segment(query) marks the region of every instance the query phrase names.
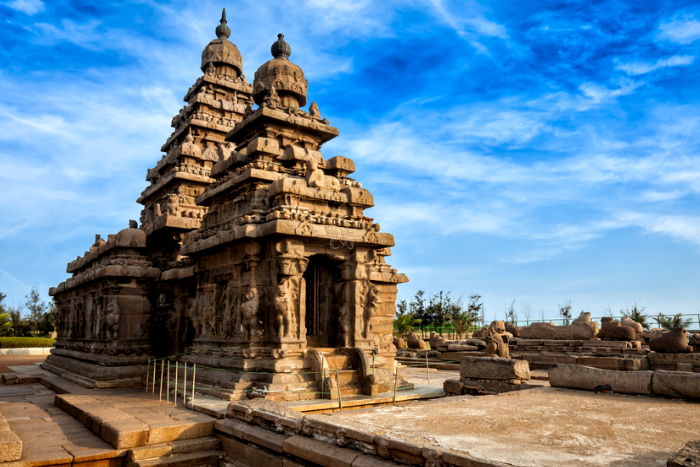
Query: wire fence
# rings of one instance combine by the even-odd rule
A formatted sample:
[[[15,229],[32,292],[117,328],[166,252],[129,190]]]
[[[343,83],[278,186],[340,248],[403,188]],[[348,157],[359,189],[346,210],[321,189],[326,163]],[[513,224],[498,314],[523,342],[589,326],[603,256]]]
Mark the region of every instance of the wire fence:
[[[243,374],[266,375],[286,374],[284,373],[247,371],[219,368],[193,364],[188,366],[188,362],[181,362],[173,358],[194,353],[189,352],[157,359],[149,359],[147,369],[145,388],[146,395],[150,394],[152,398],[158,397],[160,401],[164,401],[169,404],[172,393],[173,397],[172,403],[177,406],[179,396],[182,406],[195,410],[195,400],[197,391],[201,395],[213,391],[225,391],[234,394],[242,394],[258,396],[264,396],[269,393],[276,395],[291,394],[296,396],[310,395],[309,399],[315,399],[314,395],[320,395],[320,399],[331,398],[337,394],[339,410],[342,410],[342,392],[339,375],[339,370],[324,369],[318,371],[298,372],[294,374],[321,374],[321,382],[319,390],[302,388],[295,389],[267,391],[259,388],[247,389],[224,388],[196,384],[196,371],[204,369]],[[395,404],[397,392],[405,391],[433,385],[441,382],[430,383],[430,364],[426,355],[425,364],[405,365],[406,368],[426,368],[428,384],[399,386],[399,367],[395,366],[394,383],[389,382],[376,370],[373,361],[372,372],[388,386],[393,388],[393,398]],[[441,363],[459,363],[456,361],[446,361]],[[335,381],[335,390],[332,386],[331,380]],[[326,365],[322,360],[322,366]]]
[[[436,332],[437,334],[453,336],[458,339],[458,335],[454,327],[451,323],[446,321],[443,325],[438,325],[414,326],[412,331],[424,338],[429,336],[431,332]],[[556,318],[552,319],[531,319],[517,320],[513,323],[517,326],[527,326],[533,323],[540,322],[553,323],[559,326],[568,325],[572,323],[575,318],[569,319]],[[687,330],[700,332],[700,314],[681,314],[681,319],[688,322],[685,326]],[[659,316],[668,319],[672,319],[677,315],[669,315],[660,314],[653,316],[650,315],[646,317],[646,321],[650,328],[661,327],[655,318]],[[480,329],[488,323],[477,322],[473,325],[469,331],[471,333]],[[592,317],[591,321],[600,322],[602,317]],[[608,316],[618,321],[624,316]],[[396,328],[394,328],[394,334],[396,334]]]

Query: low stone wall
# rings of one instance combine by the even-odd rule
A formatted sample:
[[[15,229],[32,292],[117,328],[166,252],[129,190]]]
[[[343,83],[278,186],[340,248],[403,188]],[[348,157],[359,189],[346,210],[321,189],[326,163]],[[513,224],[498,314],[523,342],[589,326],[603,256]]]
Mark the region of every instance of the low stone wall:
[[[549,382],[552,387],[593,390],[602,385],[609,385],[612,392],[631,394],[656,395],[678,398],[700,399],[700,374],[690,372],[661,370],[651,371],[622,372],[611,370],[602,370],[583,366],[562,364],[552,366],[549,370]]]
[[[43,348],[16,348],[0,349],[0,356],[4,356],[13,355],[17,356],[20,355],[46,355],[50,354],[53,347],[45,347]]]
[[[231,465],[252,467],[269,466],[301,467],[306,466],[343,467],[385,467],[402,465],[458,467],[505,467],[505,464],[475,458],[468,453],[438,446],[434,439],[421,437],[401,436],[377,426],[351,421],[336,419],[328,415],[308,415],[289,409],[277,402],[260,399],[230,403],[226,418],[215,423],[216,436],[220,438],[226,456],[220,466],[225,467]]]

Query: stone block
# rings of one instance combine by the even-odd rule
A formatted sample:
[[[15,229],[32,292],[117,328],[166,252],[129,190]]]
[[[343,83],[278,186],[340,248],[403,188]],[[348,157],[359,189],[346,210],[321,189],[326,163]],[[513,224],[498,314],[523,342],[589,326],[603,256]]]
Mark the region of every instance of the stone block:
[[[666,467],[694,467],[700,465],[700,441],[690,441],[677,453],[672,456],[666,463]]]
[[[149,425],[148,445],[153,445],[162,444],[170,441],[197,438],[212,436],[214,433],[214,427],[215,419],[205,422],[192,422],[188,423],[178,422],[170,422],[155,424]]]
[[[563,326],[559,327],[549,323],[532,323],[531,325],[521,328],[519,336],[523,339],[564,340],[593,339],[597,333],[597,323],[574,323],[569,326]]]
[[[596,386],[608,384],[613,392],[631,394],[652,394],[652,371],[635,371],[631,372],[611,370],[603,370],[579,365],[557,364],[549,368],[549,382],[551,386],[577,389],[594,390]]]
[[[242,461],[245,457],[245,450],[246,444],[242,443],[238,440],[232,437],[227,435],[217,434],[216,437],[220,439],[222,444],[221,448],[229,458],[234,459]]]
[[[19,383],[19,379],[16,373],[5,373],[1,376],[3,377],[3,381],[5,385],[10,385],[17,384]]]
[[[115,448],[122,449],[140,447],[147,445],[149,436],[148,429],[148,425],[140,421],[133,419],[127,419],[102,423],[100,433],[100,437],[106,442]]]
[[[157,458],[170,455],[173,451],[172,446],[168,445],[161,445],[157,446],[147,446],[130,449],[127,457],[128,461],[142,460],[147,459]]]
[[[618,370],[630,371],[649,370],[649,361],[645,358],[619,358],[618,361]]]
[[[448,346],[448,350],[451,351],[478,351],[479,347],[471,345],[461,344],[449,344]]]
[[[286,439],[284,443],[284,452],[324,467],[351,467],[353,462],[361,454],[357,451],[342,448],[303,436],[297,435]]]
[[[542,346],[544,341],[540,339],[519,339],[514,343],[519,346]]]
[[[693,372],[693,364],[691,363],[678,363],[676,366],[676,371],[685,372]]]
[[[283,463],[284,459],[283,455],[275,454],[259,448],[253,445],[247,445],[245,448],[245,463],[250,466],[283,467]]]
[[[221,444],[220,440],[213,436],[205,437],[192,439],[178,440],[170,442],[169,444],[172,448],[172,452],[177,454],[182,453],[187,453],[208,451],[217,450]]]
[[[242,430],[242,438],[247,441],[279,453],[283,453],[283,446],[284,442],[289,436],[276,433],[262,428],[249,425],[246,425]]]
[[[475,357],[464,356],[460,361],[460,378],[478,378],[483,379],[506,380],[516,379],[529,380],[530,376],[528,361],[503,358]]]
[[[22,457],[22,442],[19,437],[9,430],[7,431],[0,431],[0,462],[8,462],[18,460]]]
[[[264,424],[271,427],[275,427],[280,426],[291,434],[300,432],[304,415],[300,412],[293,410],[278,402],[264,399],[255,399],[232,402],[227,409],[227,417],[243,420],[250,424]]]
[[[462,395],[463,393],[464,384],[460,381],[456,380],[445,380],[443,384],[443,388],[446,393],[451,394],[458,395]]]
[[[352,464],[352,467],[395,467],[398,465],[393,462],[385,460],[377,456],[369,455],[359,455]]]
[[[653,372],[652,392],[656,395],[660,395],[677,398],[680,397],[695,399],[700,399],[700,374],[683,372],[658,370]]]
[[[618,359],[614,358],[598,357],[576,357],[576,364],[591,367],[602,369],[619,370],[619,364]]]

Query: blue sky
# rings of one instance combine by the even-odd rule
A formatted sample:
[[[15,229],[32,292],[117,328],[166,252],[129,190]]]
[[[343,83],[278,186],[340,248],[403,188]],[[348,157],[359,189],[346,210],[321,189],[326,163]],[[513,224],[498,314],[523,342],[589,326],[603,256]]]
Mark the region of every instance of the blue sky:
[[[135,200],[146,186],[145,173],[161,156],[159,149],[171,132],[170,120],[182,105],[181,98],[199,75],[200,52],[213,37],[222,7],[226,6],[233,40],[243,55],[245,75],[252,81],[255,69],[270,58],[269,47],[281,31],[292,48],[292,60],[303,68],[309,81],[309,98],[340,132],[340,137],[324,146],[324,156],[344,155],[356,161],[356,178],[374,194],[376,206],[366,212],[397,238],[390,262],[412,280],[399,288],[400,298],[409,298],[418,289],[482,294],[488,318],[502,317],[505,304],[530,302],[534,316],[554,317],[557,304],[570,299],[575,311],[586,310],[599,317],[608,305],[615,311],[637,300],[652,313],[696,313],[700,308],[700,215],[698,208],[700,188],[700,6],[689,1],[507,2],[387,1],[209,2],[4,0],[0,5],[0,182],[3,195],[0,213],[0,290],[8,294],[8,303],[20,304],[32,286],[44,292],[66,278],[65,264],[87,249],[97,234],[115,233],[140,214]]]

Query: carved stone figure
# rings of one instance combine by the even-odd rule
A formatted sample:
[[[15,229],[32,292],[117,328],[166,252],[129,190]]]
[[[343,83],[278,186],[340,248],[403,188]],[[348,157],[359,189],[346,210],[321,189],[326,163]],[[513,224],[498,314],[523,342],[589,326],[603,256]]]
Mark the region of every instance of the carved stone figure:
[[[520,337],[520,333],[521,327],[519,326],[515,326],[513,323],[507,322],[505,324],[505,330],[513,336],[511,337]]]
[[[242,324],[246,339],[250,339],[257,334],[258,317],[257,317],[259,302],[258,292],[256,288],[251,288],[245,297],[245,301],[242,306]]]
[[[277,288],[277,295],[275,299],[276,323],[278,332],[278,337],[282,338],[285,337],[289,337],[292,327],[292,320],[291,301],[289,295],[289,281],[282,281]]]
[[[635,329],[627,326],[623,326],[612,318],[604,317],[601,320],[602,325],[598,335],[599,338],[604,339],[610,339],[628,341],[634,340],[636,335]]]
[[[580,316],[573,320],[572,324],[581,323],[591,323],[591,313],[589,312],[585,312],[581,311]]]
[[[403,349],[405,346],[405,342],[403,338],[399,337],[394,337],[392,343],[393,341],[393,345],[398,349]]]
[[[318,106],[316,102],[312,102],[309,107],[309,114],[310,114],[312,118],[319,120],[321,119],[321,115]]]
[[[623,316],[620,321],[621,325],[623,326],[627,326],[633,328],[636,332],[640,332],[640,333],[644,331],[642,325],[639,323],[629,318],[630,317]]]
[[[364,312],[364,337],[369,337],[372,327],[371,320],[374,316],[377,310],[381,303],[381,299],[379,295],[379,290],[376,286],[371,284],[369,288],[368,304],[366,306]]]
[[[312,156],[307,160],[306,167],[306,182],[309,187],[330,189],[336,191],[340,188],[340,185],[338,179],[334,177],[325,175],[323,170],[318,167],[318,163]]]
[[[409,333],[406,340],[408,348],[417,349],[424,349],[426,348],[425,341],[417,336],[415,333]]]
[[[506,334],[506,330],[504,321],[493,321],[490,325],[484,336],[487,344],[486,351],[486,356],[491,357],[510,358],[509,352],[508,341]]]
[[[116,300],[111,300],[107,306],[107,312],[105,320],[107,328],[106,329],[106,338],[114,340],[118,338],[118,334],[120,327],[120,314],[119,307]]]
[[[684,327],[673,327],[668,332],[664,333],[661,337],[651,340],[649,344],[651,350],[656,352],[677,353],[688,353],[693,352],[694,348],[688,344],[688,339],[689,335]]]

